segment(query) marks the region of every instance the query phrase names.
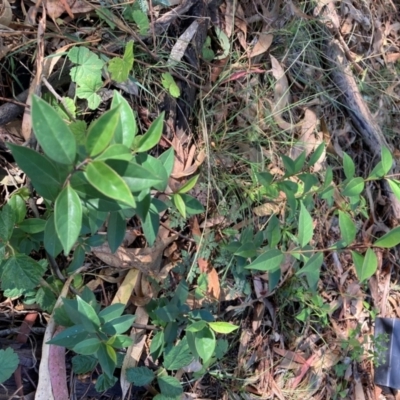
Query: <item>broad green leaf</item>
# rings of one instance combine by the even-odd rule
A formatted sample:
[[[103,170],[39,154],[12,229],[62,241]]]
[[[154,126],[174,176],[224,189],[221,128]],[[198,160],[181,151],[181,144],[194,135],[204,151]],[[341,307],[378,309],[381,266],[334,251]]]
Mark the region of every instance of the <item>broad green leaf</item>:
[[[187,215],[193,215],[203,213],[205,210],[203,206],[198,200],[187,194],[180,194],[181,197],[185,205]]]
[[[296,167],[294,161],[289,157],[285,155],[281,155],[281,158],[284,165],[285,170],[285,174],[284,177],[286,177],[294,175],[296,172],[295,173]]]
[[[98,161],[113,160],[117,160],[128,161],[128,162],[132,160],[132,155],[129,149],[125,146],[121,144],[112,144],[103,152],[94,159]]]
[[[150,22],[147,13],[146,13],[141,10],[136,9],[132,11],[131,15],[133,20],[136,24],[138,28],[141,35],[147,35],[149,31],[150,27]]]
[[[159,219],[159,213],[163,211],[167,208],[166,204],[155,198],[152,198],[149,210],[144,220],[142,220],[142,227],[145,237],[151,247],[154,243],[159,229],[160,224]]]
[[[223,51],[222,53],[215,57],[216,60],[220,60],[224,59],[229,55],[230,49],[230,40],[223,30],[215,26],[215,30],[216,36]]]
[[[355,239],[357,231],[356,225],[348,214],[340,210],[339,211],[339,225],[342,236],[347,245],[350,245]]]
[[[161,161],[166,171],[168,177],[170,176],[173,170],[174,163],[175,159],[175,156],[173,147],[170,147],[168,150],[161,154],[158,159]]]
[[[343,153],[343,166],[345,175],[347,179],[350,179],[354,177],[355,173],[355,165],[352,159],[347,153]]]
[[[163,365],[166,369],[171,371],[174,370],[178,370],[190,364],[194,357],[191,353],[186,339],[182,339],[177,345],[173,346],[170,350],[165,352]]]
[[[94,333],[98,331],[100,324],[100,320],[98,314],[91,304],[90,304],[84,300],[79,296],[76,297],[77,307],[77,311],[80,317],[81,321],[85,328],[87,332],[92,332]]]
[[[134,59],[133,50],[133,41],[129,41],[126,45],[124,53],[123,58],[117,57],[111,59],[108,64],[108,70],[111,75],[111,79],[112,79],[118,83],[121,83],[126,81],[133,66]]]
[[[177,193],[181,194],[186,193],[192,189],[195,186],[200,175],[196,175],[188,180],[183,186],[179,188],[176,192]]]
[[[7,290],[16,289],[22,292],[33,288],[40,283],[39,282],[47,268],[47,266],[36,261],[24,254],[15,254],[8,258],[5,262],[2,267],[1,286],[2,290]]]
[[[90,157],[94,157],[104,151],[110,143],[117,129],[119,121],[119,106],[106,112],[99,118],[92,123],[89,128],[87,137],[86,142],[86,149]]]
[[[7,205],[4,205],[0,212],[0,240],[5,243],[8,242],[12,235],[16,218],[15,219],[15,214],[12,208],[9,204],[5,204]]]
[[[71,349],[79,342],[84,340],[91,336],[86,331],[83,325],[74,325],[74,326],[67,328],[58,334],[49,341],[46,343],[65,347]]]
[[[393,179],[387,179],[387,181],[392,191],[396,198],[400,201],[400,181]]]
[[[39,306],[41,309],[51,314],[55,305],[57,299],[53,291],[48,288],[44,286],[43,286],[38,289],[38,290],[35,297],[35,301]]]
[[[314,230],[312,217],[302,202],[300,204],[299,227],[298,225],[298,238],[300,247],[305,247],[310,241],[312,239]]]
[[[320,159],[323,154],[325,150],[325,143],[323,142],[317,147],[311,156],[309,160],[308,165],[309,167],[314,166],[319,159]]]
[[[101,70],[105,64],[95,53],[91,51],[87,48],[82,46],[76,46],[68,51],[68,57],[73,63],[78,64],[78,66],[71,68],[70,75],[73,81],[80,85],[86,81],[90,76],[101,76]]]
[[[385,175],[382,163],[382,161],[381,161],[377,163],[371,172],[368,177],[368,179],[377,179],[381,178]]]
[[[281,233],[281,228],[279,219],[274,215],[276,214],[272,215],[269,221],[265,232],[265,236],[268,242],[269,247],[271,248],[275,248],[280,241],[282,236]]]
[[[258,180],[260,184],[266,187],[270,186],[274,179],[274,177],[271,173],[267,172],[262,172],[260,173],[256,173],[257,180]]]
[[[351,179],[348,183],[347,183],[342,192],[342,195],[350,197],[359,195],[364,189],[364,182],[363,178],[359,177]]]
[[[61,183],[59,180],[58,172],[51,161],[37,152],[26,147],[9,144],[8,145],[18,165],[28,176],[31,180],[34,187],[38,194],[49,200],[55,200],[61,188]]]
[[[179,194],[173,194],[172,196],[172,200],[174,204],[180,213],[185,219],[186,217],[186,207],[181,195]]]
[[[316,291],[320,275],[320,269],[323,262],[323,252],[318,252],[311,257],[310,257],[303,267],[298,272],[297,270],[296,275],[301,276],[305,276],[310,289],[313,291]]]
[[[382,147],[381,152],[381,157],[382,169],[383,175],[386,175],[391,169],[393,165],[393,157],[390,150],[388,148],[384,147]]]
[[[164,344],[164,332],[162,331],[158,331],[152,339],[150,345],[150,353],[153,359],[153,360],[157,360],[161,355],[163,350]]]
[[[15,223],[18,224],[22,222],[25,218],[27,211],[25,200],[19,195],[17,194],[13,194],[15,195],[12,195],[7,204],[13,210],[15,218]],[[0,232],[0,236],[1,238],[1,234]],[[3,226],[3,224],[0,224],[1,225]]]
[[[55,206],[54,219],[56,231],[64,250],[65,255],[68,255],[79,236],[82,224],[82,207],[80,198],[68,183],[56,199]]]
[[[33,234],[41,232],[43,232],[45,228],[46,222],[45,220],[38,218],[30,218],[25,220],[19,224],[19,228],[23,231],[27,233]]]
[[[374,251],[369,248],[366,253],[364,257],[356,252],[352,251],[352,254],[357,276],[360,282],[363,282],[372,276],[376,272],[378,264],[377,257]]]
[[[17,368],[19,364],[19,359],[18,355],[14,351],[14,350],[9,347],[4,350],[0,350],[0,383],[2,383],[9,379],[14,372]]]
[[[32,95],[32,126],[36,137],[45,154],[51,159],[59,163],[71,165],[75,162],[76,148],[76,141],[73,134],[67,125],[56,111],[47,103],[35,95]]]
[[[133,196],[126,183],[114,170],[102,161],[93,161],[86,166],[85,176],[88,181],[93,187],[106,196],[126,204],[132,207],[136,206]]]
[[[122,316],[114,319],[104,324],[103,324],[101,328],[103,332],[107,333],[109,335],[121,334],[126,332],[132,325],[133,322],[135,318],[135,315],[124,315]]]
[[[195,336],[195,344],[198,355],[202,358],[203,362],[207,362],[213,355],[215,350],[216,345],[216,341],[214,332],[210,328],[206,328],[201,331],[194,334]]]
[[[123,314],[125,307],[126,306],[122,303],[115,303],[103,309],[98,315],[101,318],[103,322],[109,322],[114,319],[119,317]]]
[[[100,346],[101,341],[96,337],[97,338],[90,338],[79,342],[74,346],[72,350],[78,354],[87,355],[93,355],[96,353]]]
[[[122,217],[120,212],[111,212],[108,220],[107,231],[107,239],[111,252],[114,253],[122,243],[124,239],[126,231],[126,220]]]
[[[137,193],[150,188],[158,186],[159,184],[163,184],[163,178],[159,176],[151,170],[144,166],[139,165],[134,162],[129,162],[117,160],[110,160],[105,163],[109,166],[121,176],[128,186],[131,192]],[[167,183],[167,178],[165,175],[165,180]],[[159,161],[155,159],[157,162]]]
[[[294,161],[295,170],[295,174],[299,173],[303,168],[305,163],[306,157],[306,153],[304,150]]]
[[[269,249],[263,253],[259,256],[251,263],[244,268],[247,269],[258,270],[265,271],[273,271],[279,269],[282,262],[284,258],[284,254],[278,249]]]
[[[83,265],[86,253],[86,252],[83,245],[78,245],[74,250],[73,256],[72,260],[67,269],[67,273],[70,274],[74,272]],[[62,250],[62,247],[60,243],[61,248]]]
[[[210,322],[209,325],[215,332],[223,334],[228,334],[238,329],[240,327],[227,322]]]
[[[151,149],[158,144],[161,138],[163,129],[164,117],[164,112],[162,112],[153,122],[146,133],[139,137],[138,135],[135,140],[137,139],[137,145],[133,148],[137,152],[145,152]]]
[[[99,375],[96,381],[96,383],[94,387],[98,394],[106,391],[110,389],[116,385],[118,381],[118,378],[114,376],[110,376],[104,373]],[[100,8],[95,10],[98,15],[99,13],[97,12],[101,9]],[[104,8],[101,8],[103,10],[110,11]]]
[[[113,348],[120,349],[129,347],[133,342],[133,341],[129,336],[125,335],[113,335],[107,342],[107,344],[111,345]]]
[[[88,100],[88,108],[92,110],[96,110],[99,106],[101,102],[101,97],[96,93],[103,85],[101,78],[101,72],[97,75],[90,75],[85,78],[85,81],[80,82],[78,87],[76,90],[76,96],[79,98]]]
[[[400,227],[396,227],[387,233],[377,240],[374,244],[374,246],[379,247],[388,248],[392,248],[400,244]]]
[[[227,352],[229,347],[229,342],[225,339],[218,339],[217,342],[215,352],[217,359],[222,359]]]
[[[203,329],[207,326],[207,323],[205,321],[201,320],[202,321],[197,321],[193,323],[192,323],[186,328],[186,332],[197,332]]]
[[[133,368],[128,368],[126,371],[126,377],[129,382],[138,387],[148,385],[155,379],[155,375],[153,371],[146,367],[135,367]]]
[[[134,139],[136,135],[138,130],[135,116],[133,112],[131,107],[125,98],[118,92],[114,91],[113,99],[111,105],[111,109],[115,108],[119,106],[119,112],[120,116],[118,126],[114,137],[115,143],[124,145],[129,148],[131,148]]]
[[[159,182],[153,185],[154,188],[160,191],[165,191],[168,185],[168,175],[166,170],[160,160],[148,154],[144,153],[140,153],[135,156],[135,161],[148,171],[154,176],[158,178]]]
[[[100,347],[97,352],[97,355],[98,359],[103,371],[107,376],[112,377],[117,364],[116,361],[117,361],[116,356],[115,350],[110,346],[103,343],[101,343]]]
[[[72,368],[75,374],[85,374],[85,373],[93,371],[96,366],[98,362],[96,358],[92,356],[89,356],[77,355],[73,357],[72,358]]]

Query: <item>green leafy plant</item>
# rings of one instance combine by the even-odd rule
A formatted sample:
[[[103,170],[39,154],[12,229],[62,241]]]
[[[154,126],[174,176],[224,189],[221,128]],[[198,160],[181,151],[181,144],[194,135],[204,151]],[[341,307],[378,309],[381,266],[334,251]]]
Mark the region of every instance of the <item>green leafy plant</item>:
[[[73,351],[79,355],[73,357],[73,366],[76,373],[83,373],[92,371],[99,362],[103,373],[99,376],[95,388],[100,392],[114,385],[118,379],[114,375],[115,369],[118,365],[118,350],[129,347],[133,340],[124,334],[131,326],[136,316],[130,315],[122,315],[126,305],[117,303],[109,306],[101,310],[92,292],[85,287],[82,293],[74,299],[63,298],[63,305],[55,310],[55,319],[58,324],[67,328],[52,339],[47,343],[64,347]]]
[[[196,377],[201,377],[218,359],[222,358],[228,348],[226,340],[221,338],[217,339],[215,334],[228,334],[239,328],[235,325],[225,322],[216,322],[211,312],[206,308],[190,310],[186,302],[189,295],[188,284],[182,280],[169,300],[164,296],[158,299],[154,299],[145,307],[154,324],[160,328],[151,340],[150,353],[154,362],[158,359],[159,368],[155,371],[147,367],[136,367],[127,369],[127,379],[137,386],[144,386],[149,385],[156,380],[162,396],[177,399],[181,398],[183,390],[179,380],[169,374],[173,371],[177,371],[185,368],[193,371]],[[180,334],[183,328],[184,334]]]
[[[10,378],[18,366],[19,362],[19,359],[17,354],[10,348],[8,348],[4,350],[0,350],[0,383],[6,382],[5,381],[9,378]]]

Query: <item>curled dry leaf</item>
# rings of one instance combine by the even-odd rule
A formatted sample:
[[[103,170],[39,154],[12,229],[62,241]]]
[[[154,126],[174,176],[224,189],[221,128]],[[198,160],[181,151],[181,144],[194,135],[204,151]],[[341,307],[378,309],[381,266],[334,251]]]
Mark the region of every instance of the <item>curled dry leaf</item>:
[[[71,18],[74,18],[74,14],[85,13],[92,11],[94,8],[89,2],[82,0],[47,0],[45,4],[46,4],[46,9],[49,16],[53,19],[60,17],[64,13],[68,13]]]
[[[270,47],[272,43],[273,39],[273,35],[271,34],[264,33],[260,33],[258,40],[254,46],[251,50],[249,56],[251,58],[259,55],[262,54],[267,51]]]

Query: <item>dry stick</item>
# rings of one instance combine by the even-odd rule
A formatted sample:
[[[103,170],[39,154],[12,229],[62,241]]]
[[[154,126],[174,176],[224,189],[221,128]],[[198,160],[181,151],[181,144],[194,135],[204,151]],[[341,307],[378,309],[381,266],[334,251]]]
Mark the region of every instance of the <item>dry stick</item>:
[[[350,65],[346,59],[344,52],[337,40],[330,40],[325,49],[328,60],[332,65],[331,75],[334,82],[341,92],[345,105],[353,123],[374,156],[373,164],[377,164],[380,160],[382,146],[391,149],[379,126],[375,121],[370,111],[366,105],[359,91],[357,84],[351,71]],[[384,187],[389,197],[394,215],[397,220],[400,220],[400,202],[395,196],[386,180],[384,180]],[[389,174],[393,172],[389,171]]]

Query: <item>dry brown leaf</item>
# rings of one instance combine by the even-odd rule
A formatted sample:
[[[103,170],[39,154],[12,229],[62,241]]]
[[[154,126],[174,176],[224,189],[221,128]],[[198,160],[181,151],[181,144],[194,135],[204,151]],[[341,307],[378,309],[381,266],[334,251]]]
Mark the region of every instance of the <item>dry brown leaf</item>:
[[[112,304],[118,303],[127,304],[131,296],[136,284],[137,280],[139,276],[139,270],[135,269],[130,269],[128,273],[119,287],[112,301]]]
[[[194,20],[191,24],[179,38],[173,47],[171,51],[169,59],[167,64],[173,65],[179,63],[184,55],[188,46],[199,27],[199,24],[197,20]]]
[[[265,310],[265,306],[263,302],[256,302],[254,305],[253,309],[252,328],[253,332],[256,332],[260,327],[264,316]]]
[[[268,202],[261,205],[254,207],[252,210],[255,215],[260,217],[267,216],[273,214],[279,214],[281,208],[279,204],[272,202]]]
[[[290,102],[290,95],[288,81],[284,70],[278,60],[274,56],[270,55],[272,69],[271,70],[272,74],[276,80],[274,91],[274,107],[273,111],[279,115],[283,112]]]
[[[228,38],[230,38],[232,34],[234,25],[235,15],[236,4],[237,4],[236,0],[228,0],[226,1],[225,22],[225,32]]]
[[[201,272],[207,274],[208,280],[207,295],[211,297],[211,298],[215,300],[219,300],[220,296],[220,286],[219,277],[217,272],[214,268],[210,266],[208,261],[202,258],[198,258],[198,262],[199,268]]]
[[[293,147],[290,155],[292,159],[296,159],[305,149],[307,155],[309,155],[314,148],[316,142],[314,136],[314,131],[316,127],[317,123],[317,117],[314,111],[310,109],[305,109],[304,117],[301,122],[301,134],[297,143]]]
[[[0,0],[0,24],[7,27],[9,26],[12,20],[12,12],[11,7],[8,1],[9,0]]]
[[[95,8],[87,2],[83,0],[47,0],[45,4],[46,4],[46,9],[49,15],[52,19],[56,19],[64,13],[68,13],[71,18],[75,18],[73,14],[86,13],[91,11]]]
[[[257,42],[251,50],[249,56],[251,58],[264,53],[265,52],[269,49],[272,43],[273,39],[273,34],[261,33],[260,34]]]

